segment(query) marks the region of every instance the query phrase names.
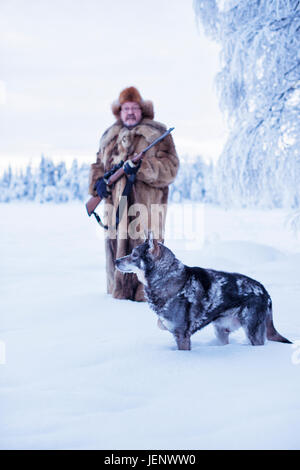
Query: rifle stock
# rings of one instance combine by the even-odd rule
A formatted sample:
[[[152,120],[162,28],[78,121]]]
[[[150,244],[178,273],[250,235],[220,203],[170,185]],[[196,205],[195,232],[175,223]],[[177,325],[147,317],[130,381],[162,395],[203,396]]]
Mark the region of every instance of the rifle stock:
[[[91,216],[94,211],[96,208],[100,203],[102,199],[98,196],[97,197],[93,196],[92,195],[86,204],[86,209],[89,216]]]
[[[174,128],[171,128],[154,141],[138,154],[132,158],[132,162],[135,163],[139,162],[143,157],[144,154],[152,147],[162,140],[171,133]],[[96,208],[101,202],[102,198],[98,196],[92,196],[86,204],[86,209],[89,216],[93,214]],[[107,185],[109,186],[113,184],[125,174],[123,167],[121,167],[111,175],[107,181]]]
[[[101,197],[97,196],[92,196],[88,201],[86,204],[86,209],[89,216],[93,215],[92,214],[100,203],[102,199]],[[123,167],[122,167],[113,173],[107,181],[107,185],[110,186],[112,185],[121,178],[124,174],[125,173]],[[142,152],[136,155],[131,160],[135,163],[142,159],[144,152],[143,150]]]

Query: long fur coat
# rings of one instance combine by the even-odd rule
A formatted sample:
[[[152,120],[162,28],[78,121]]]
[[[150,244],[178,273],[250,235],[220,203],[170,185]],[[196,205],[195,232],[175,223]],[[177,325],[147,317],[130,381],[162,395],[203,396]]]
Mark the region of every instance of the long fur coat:
[[[119,204],[126,181],[125,175],[112,187],[112,195],[105,199],[106,224],[110,227],[106,234],[105,244],[106,252],[107,290],[114,298],[144,301],[143,287],[134,274],[123,274],[116,270],[114,263],[115,259],[129,254],[136,245],[140,244],[143,239],[145,230],[153,230],[154,237],[163,242],[168,194],[168,187],[175,179],[179,166],[179,162],[171,134],[162,141],[147,151],[138,170],[137,177],[127,201],[127,203],[117,230],[115,228],[115,212]],[[98,196],[94,188],[96,181],[121,160],[125,161],[135,153],[139,153],[159,136],[166,131],[166,126],[149,118],[143,118],[141,122],[131,129],[124,126],[121,120],[116,121],[102,136],[96,162],[91,165],[89,191],[91,195]]]

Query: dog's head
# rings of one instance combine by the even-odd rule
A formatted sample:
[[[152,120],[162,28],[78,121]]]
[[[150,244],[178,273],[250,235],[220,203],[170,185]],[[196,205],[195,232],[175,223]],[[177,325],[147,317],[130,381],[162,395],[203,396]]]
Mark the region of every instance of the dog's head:
[[[135,273],[140,281],[145,285],[147,285],[146,275],[153,270],[156,265],[165,257],[167,252],[171,252],[164,245],[153,238],[152,232],[149,232],[145,241],[145,242],[133,249],[130,255],[116,259],[115,264],[118,270],[124,273]]]

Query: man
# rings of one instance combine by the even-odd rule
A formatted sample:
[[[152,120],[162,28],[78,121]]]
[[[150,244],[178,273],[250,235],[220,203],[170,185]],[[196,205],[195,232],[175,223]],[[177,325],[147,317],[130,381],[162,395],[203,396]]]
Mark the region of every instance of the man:
[[[168,185],[174,181],[178,170],[179,162],[171,134],[146,152],[141,164],[134,164],[131,160],[134,155],[140,152],[166,131],[166,126],[154,120],[153,102],[143,100],[138,90],[134,87],[129,87],[122,91],[117,101],[112,104],[112,111],[117,121],[103,133],[101,138],[96,163],[91,165],[89,191],[91,195],[105,198],[107,213],[112,214],[111,208],[120,215],[120,221],[116,232],[110,229],[115,226],[115,217],[110,217],[108,221],[109,229],[106,234],[105,247],[106,253],[107,290],[114,298],[144,301],[143,285],[139,281],[135,274],[123,274],[116,270],[114,265],[115,259],[129,254],[135,246],[142,242],[145,230],[152,230],[159,241],[163,241],[163,236],[168,196]],[[111,187],[107,187],[102,175],[123,160],[125,175]],[[128,179],[132,185],[126,198],[125,210],[118,208]]]

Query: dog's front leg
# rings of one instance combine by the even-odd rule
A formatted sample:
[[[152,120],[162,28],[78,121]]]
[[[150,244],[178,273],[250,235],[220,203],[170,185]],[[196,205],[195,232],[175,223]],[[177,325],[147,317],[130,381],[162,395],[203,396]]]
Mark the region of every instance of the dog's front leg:
[[[177,344],[178,350],[191,350],[191,345],[190,336],[188,335],[184,335],[176,333],[175,332],[174,336]]]

